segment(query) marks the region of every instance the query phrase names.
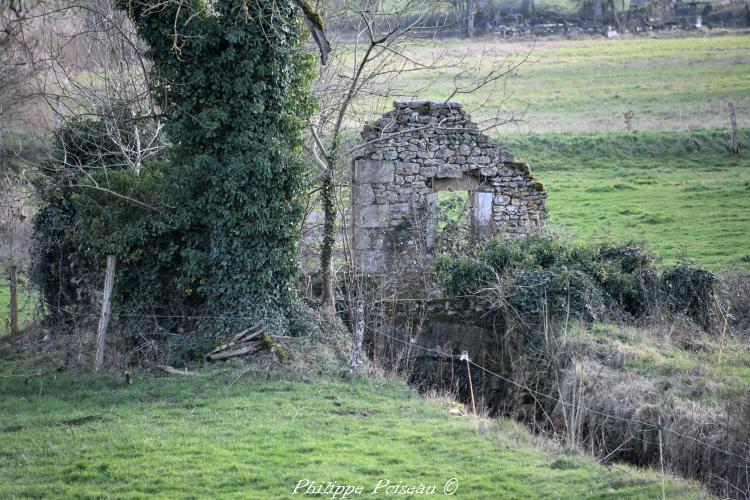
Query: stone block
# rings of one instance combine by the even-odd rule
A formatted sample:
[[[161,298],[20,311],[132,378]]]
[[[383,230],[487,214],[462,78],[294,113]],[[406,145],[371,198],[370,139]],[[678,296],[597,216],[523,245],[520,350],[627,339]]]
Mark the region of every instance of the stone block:
[[[361,206],[365,206],[369,205],[373,203],[375,199],[375,195],[372,186],[369,184],[363,184],[358,187],[358,202]]]
[[[442,165],[437,168],[435,176],[437,178],[461,178],[463,175],[463,170],[460,166],[454,165]]]
[[[360,159],[355,161],[355,182],[359,184],[374,183],[391,184],[394,180],[394,174],[395,168],[392,162],[377,160]]]
[[[362,208],[360,215],[360,225],[365,228],[386,227],[388,226],[389,209],[388,205],[372,205]]]
[[[384,270],[384,255],[382,252],[373,250],[369,251],[359,251],[358,253],[360,269],[362,272],[371,274],[380,272]]]

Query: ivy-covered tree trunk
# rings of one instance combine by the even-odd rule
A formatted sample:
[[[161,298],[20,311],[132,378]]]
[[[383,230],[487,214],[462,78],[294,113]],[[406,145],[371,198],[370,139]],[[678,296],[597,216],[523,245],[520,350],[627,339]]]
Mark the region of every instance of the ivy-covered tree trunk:
[[[151,3],[135,0],[123,4],[149,48],[147,56],[152,62],[150,81],[167,121],[166,133],[174,145],[166,175],[173,194],[165,203],[173,208],[165,221],[172,234],[180,234],[177,244],[182,268],[174,284],[202,305],[220,331],[232,332],[260,318],[282,316],[293,295],[293,286],[297,268],[296,247],[302,208],[299,198],[304,164],[299,155],[304,122],[312,110],[309,85],[313,71],[312,59],[300,51],[302,23],[291,0],[217,0],[208,4],[198,0]]]
[[[334,173],[330,168],[324,175],[321,188],[321,194],[324,213],[325,216],[323,230],[323,236],[320,254],[322,285],[322,302],[324,314],[328,317],[333,317],[336,311],[335,304],[335,292],[336,288],[335,277],[333,266],[333,257],[337,234]],[[335,160],[329,164],[335,165]]]

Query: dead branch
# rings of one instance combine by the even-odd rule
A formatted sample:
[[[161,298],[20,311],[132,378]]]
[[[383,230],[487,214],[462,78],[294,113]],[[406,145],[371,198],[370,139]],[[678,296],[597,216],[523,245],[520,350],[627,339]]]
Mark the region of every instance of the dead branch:
[[[195,372],[189,372],[191,371],[177,369],[171,366],[165,365],[158,365],[155,367],[166,373],[174,375],[189,376],[198,376],[199,374]],[[128,375],[128,379],[130,379],[129,374]]]

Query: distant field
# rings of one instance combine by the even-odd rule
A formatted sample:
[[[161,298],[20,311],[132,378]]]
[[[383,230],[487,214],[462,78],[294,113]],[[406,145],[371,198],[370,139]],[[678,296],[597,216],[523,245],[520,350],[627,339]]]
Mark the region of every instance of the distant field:
[[[733,100],[737,107],[740,126],[750,127],[750,36],[698,36],[677,38],[652,38],[644,37],[609,40],[604,39],[516,41],[485,39],[468,42],[461,40],[445,41],[439,49],[429,48],[414,49],[415,57],[425,60],[444,51],[452,61],[465,56],[485,69],[509,62],[518,63],[528,54],[528,61],[521,65],[513,77],[496,83],[487,106],[473,115],[478,118],[490,116],[503,106],[525,120],[517,127],[526,132],[594,132],[627,130],[622,113],[633,111],[632,126],[637,130],[685,130],[699,128],[726,128],[728,124],[727,102]],[[446,72],[410,76],[405,85],[421,98],[446,99],[455,73]],[[474,95],[461,95],[454,97],[470,109],[477,108],[487,97],[487,92]],[[505,133],[517,130],[514,125],[506,128]]]
[[[511,79],[497,83],[485,108],[474,110],[488,94],[456,95],[478,122],[502,109],[520,114],[525,109],[524,122],[504,127],[495,134],[503,145],[530,163],[549,191],[549,226],[582,239],[644,240],[670,263],[684,255],[709,268],[750,267],[750,154],[750,137],[746,132],[742,139],[745,150],[740,158],[728,154],[728,100],[736,103],[740,127],[750,128],[750,36],[698,36],[689,37],[564,40],[515,41],[487,40],[445,42],[444,48],[453,60],[465,55],[486,69],[504,62],[517,62],[527,53],[529,58]],[[454,74],[411,77],[407,84],[419,98],[445,98]],[[624,112],[631,111],[634,134],[627,133]],[[426,58],[440,51],[422,48],[419,56]]]
[[[735,267],[750,269],[750,152],[735,157],[726,150],[726,133],[700,131],[691,133],[585,134],[549,134],[501,139],[501,143],[531,164],[536,175],[542,180],[549,192],[549,224],[552,229],[583,239],[644,240],[670,264],[684,255],[709,268],[719,270]],[[744,143],[750,143],[750,130],[742,135]]]

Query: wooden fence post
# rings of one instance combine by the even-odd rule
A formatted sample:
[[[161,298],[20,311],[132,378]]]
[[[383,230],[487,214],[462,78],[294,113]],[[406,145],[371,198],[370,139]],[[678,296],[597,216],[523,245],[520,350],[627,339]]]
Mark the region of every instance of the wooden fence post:
[[[116,259],[114,255],[107,256],[107,262],[101,312],[97,333],[95,363],[95,371],[99,371],[103,363],[106,333],[110,317],[111,303],[111,297],[113,288],[114,280]]]
[[[730,145],[730,149],[731,153],[735,154],[739,154],[739,147],[737,131],[737,125],[735,103],[730,101],[728,104],[730,115],[731,134]]]
[[[354,342],[350,364],[350,377],[354,378],[357,376],[360,363],[360,354],[362,346],[365,326],[364,317],[364,308],[360,298],[355,312],[354,325]]]
[[[17,279],[16,266],[11,264],[9,269],[10,291],[10,328],[11,334],[19,334],[18,315]]]

